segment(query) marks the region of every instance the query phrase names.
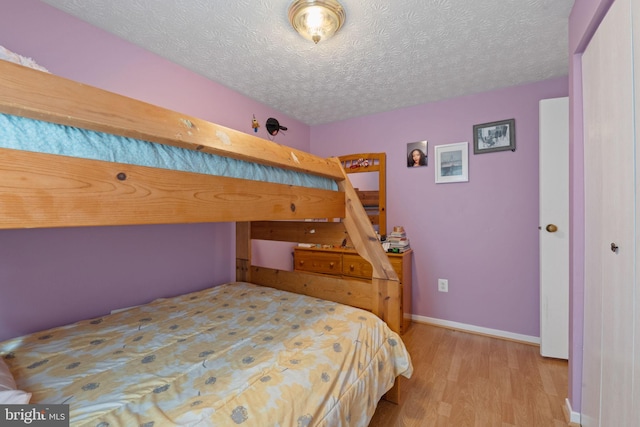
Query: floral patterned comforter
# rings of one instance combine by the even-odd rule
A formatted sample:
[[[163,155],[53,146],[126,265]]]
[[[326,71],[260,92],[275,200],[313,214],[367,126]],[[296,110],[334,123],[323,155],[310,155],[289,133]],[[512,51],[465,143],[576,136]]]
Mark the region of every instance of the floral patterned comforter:
[[[402,340],[374,315],[348,306],[242,282],[235,282],[173,298],[163,299],[118,313],[1,342],[0,351],[14,375],[19,388],[33,393],[32,403],[66,403],[70,405],[71,425],[76,426],[275,426],[367,426],[380,397],[390,388],[398,375],[411,376],[413,367]]]

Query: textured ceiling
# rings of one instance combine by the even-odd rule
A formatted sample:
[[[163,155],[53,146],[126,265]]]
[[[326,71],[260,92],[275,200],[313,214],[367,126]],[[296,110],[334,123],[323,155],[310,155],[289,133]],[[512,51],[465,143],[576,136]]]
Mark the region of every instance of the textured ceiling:
[[[568,17],[575,0],[341,0],[347,16],[345,25],[333,38],[315,45],[299,36],[288,23],[287,12],[291,0],[42,0],[49,4],[293,117],[309,125],[316,125],[478,92],[568,75]]]

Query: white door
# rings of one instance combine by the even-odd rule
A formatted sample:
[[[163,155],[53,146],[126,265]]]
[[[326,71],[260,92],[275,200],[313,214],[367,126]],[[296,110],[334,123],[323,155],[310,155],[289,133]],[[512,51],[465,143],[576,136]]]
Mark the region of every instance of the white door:
[[[540,349],[542,356],[564,359],[568,359],[569,337],[569,102],[568,97],[540,100],[539,184],[540,188],[539,236],[540,254],[540,323],[541,345]]]
[[[632,40],[631,7],[636,0],[615,0],[586,49],[582,58],[583,104],[585,155],[585,267],[583,361],[581,420],[583,427],[638,426],[633,414],[638,405],[639,388],[634,382],[634,365],[639,354],[634,338],[634,296],[638,285],[635,270],[636,248],[635,161],[636,151],[634,111],[638,104],[634,97],[634,47]]]

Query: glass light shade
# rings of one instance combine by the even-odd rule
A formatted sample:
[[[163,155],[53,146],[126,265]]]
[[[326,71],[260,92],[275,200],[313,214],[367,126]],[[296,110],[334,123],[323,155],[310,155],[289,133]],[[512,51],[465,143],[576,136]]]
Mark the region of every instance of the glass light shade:
[[[317,44],[320,40],[325,40],[332,36],[343,24],[345,20],[345,13],[340,3],[334,0],[295,0],[289,8],[288,16],[291,24],[296,31],[305,38],[312,41]]]

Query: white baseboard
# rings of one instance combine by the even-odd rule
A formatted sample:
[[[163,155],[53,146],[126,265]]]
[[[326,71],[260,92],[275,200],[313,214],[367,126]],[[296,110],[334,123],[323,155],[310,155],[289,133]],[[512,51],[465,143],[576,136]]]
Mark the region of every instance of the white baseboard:
[[[536,345],[540,345],[540,337],[531,336],[504,331],[456,322],[444,320],[418,315],[412,315],[411,317],[413,321],[457,330],[505,339]]]
[[[568,398],[566,398],[565,401],[564,412],[567,419],[567,422],[572,426],[580,426],[581,420],[581,414],[572,410],[571,404]]]

